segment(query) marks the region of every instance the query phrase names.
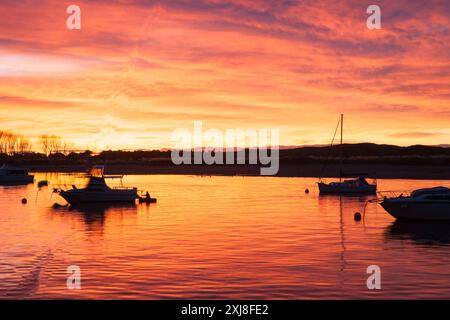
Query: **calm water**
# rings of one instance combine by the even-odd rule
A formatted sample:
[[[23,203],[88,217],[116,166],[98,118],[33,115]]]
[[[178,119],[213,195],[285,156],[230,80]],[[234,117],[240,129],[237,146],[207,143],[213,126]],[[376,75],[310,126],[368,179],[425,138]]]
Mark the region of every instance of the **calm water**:
[[[270,298],[274,299],[357,298],[450,298],[450,224],[397,223],[376,204],[369,205],[365,222],[354,222],[353,213],[362,211],[367,198],[319,197],[316,191],[306,196],[304,189],[314,187],[315,179],[293,178],[163,176],[126,176],[123,184],[149,190],[158,200],[157,204],[147,205],[74,209],[51,207],[56,202],[64,205],[64,200],[51,193],[51,186],[38,192],[35,185],[8,187],[0,187],[0,298],[142,298],[149,299],[172,298]],[[381,180],[379,189],[404,190],[439,185],[450,185],[449,181]],[[370,293],[366,287],[366,267],[376,264],[382,269],[382,291]],[[81,267],[82,289],[77,291],[66,289],[66,269],[70,264]],[[84,183],[82,179],[67,175],[37,174],[36,180],[49,179],[52,184]],[[21,205],[21,197],[28,198],[28,204]]]

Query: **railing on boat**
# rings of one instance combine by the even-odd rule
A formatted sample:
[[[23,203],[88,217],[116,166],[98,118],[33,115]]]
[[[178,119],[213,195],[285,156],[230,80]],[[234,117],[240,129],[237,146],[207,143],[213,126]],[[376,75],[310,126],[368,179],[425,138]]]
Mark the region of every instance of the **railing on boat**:
[[[138,188],[132,187],[110,187],[111,189],[122,190],[133,190]]]
[[[58,189],[60,190],[65,189],[63,190],[72,189],[82,189],[86,188],[86,184],[78,184],[80,185],[72,184],[52,184],[53,188],[54,189]],[[121,190],[130,190],[137,189],[134,187],[114,186],[113,187],[109,186],[108,186],[110,189]]]
[[[384,191],[379,191],[377,192],[378,198],[382,199],[389,198],[397,198],[406,197],[410,196],[411,192],[412,191],[398,190],[382,190]]]

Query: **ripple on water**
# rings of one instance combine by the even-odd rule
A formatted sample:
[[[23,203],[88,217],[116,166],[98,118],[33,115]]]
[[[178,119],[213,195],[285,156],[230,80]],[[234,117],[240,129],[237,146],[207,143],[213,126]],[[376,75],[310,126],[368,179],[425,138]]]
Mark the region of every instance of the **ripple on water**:
[[[326,298],[450,298],[449,263],[450,228],[445,224],[405,223],[396,222],[379,207],[369,204],[365,221],[353,221],[353,212],[362,211],[366,198],[319,197],[314,191],[307,195],[303,191],[308,186],[312,192],[315,179],[252,177],[138,176],[126,176],[124,182],[149,191],[159,200],[155,205],[90,207],[84,208],[53,208],[52,203],[64,201],[51,193],[51,188],[43,188],[38,195],[36,186],[0,187],[0,246],[0,298],[63,298],[188,298],[307,299]],[[381,189],[409,189],[447,184],[441,181],[380,180]],[[380,265],[382,272],[382,292],[369,292],[366,287],[367,265]],[[81,266],[82,291],[66,290],[67,268],[70,264]],[[71,185],[75,178],[70,176],[37,174],[36,180],[50,180],[51,184],[64,183]],[[29,200],[28,205],[21,205],[20,198],[26,196]]]

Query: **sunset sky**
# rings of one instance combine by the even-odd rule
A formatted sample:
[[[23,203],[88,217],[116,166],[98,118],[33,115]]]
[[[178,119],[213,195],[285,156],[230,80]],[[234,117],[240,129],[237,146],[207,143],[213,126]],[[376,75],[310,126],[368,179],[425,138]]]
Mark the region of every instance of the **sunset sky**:
[[[446,0],[347,1],[243,0],[205,0],[35,1],[1,0],[0,5],[0,128],[36,138],[42,134],[57,134],[81,148],[144,149],[171,147],[170,134],[180,128],[192,129],[194,120],[203,120],[205,129],[250,128],[279,128],[281,145],[325,144],[330,142],[340,113],[346,113],[346,141],[351,142],[371,142],[403,145],[424,144],[448,144],[450,140],[450,2]],[[369,30],[366,26],[366,7],[377,3],[382,9],[382,30]],[[66,9],[69,4],[79,4],[82,15],[82,30],[68,30]]]

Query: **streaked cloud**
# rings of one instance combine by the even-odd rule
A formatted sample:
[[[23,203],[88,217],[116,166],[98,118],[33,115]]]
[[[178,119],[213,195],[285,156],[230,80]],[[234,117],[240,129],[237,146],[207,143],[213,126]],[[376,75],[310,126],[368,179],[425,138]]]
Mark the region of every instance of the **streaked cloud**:
[[[447,0],[422,0],[376,1],[382,8],[382,30],[372,32],[366,28],[366,5],[356,0],[333,2],[326,1],[262,0],[151,0],[77,1],[82,10],[82,31],[69,31],[65,27],[67,1],[48,0],[37,3],[33,1],[3,1],[0,5],[0,25],[0,104],[6,128],[35,136],[41,133],[60,134],[82,147],[94,142],[98,147],[125,148],[150,148],[167,146],[171,130],[183,127],[190,128],[194,120],[204,120],[210,128],[280,128],[282,145],[327,143],[340,113],[346,113],[351,130],[349,140],[405,144],[440,144],[448,142],[450,98],[450,6]],[[417,134],[442,131],[445,134]]]

